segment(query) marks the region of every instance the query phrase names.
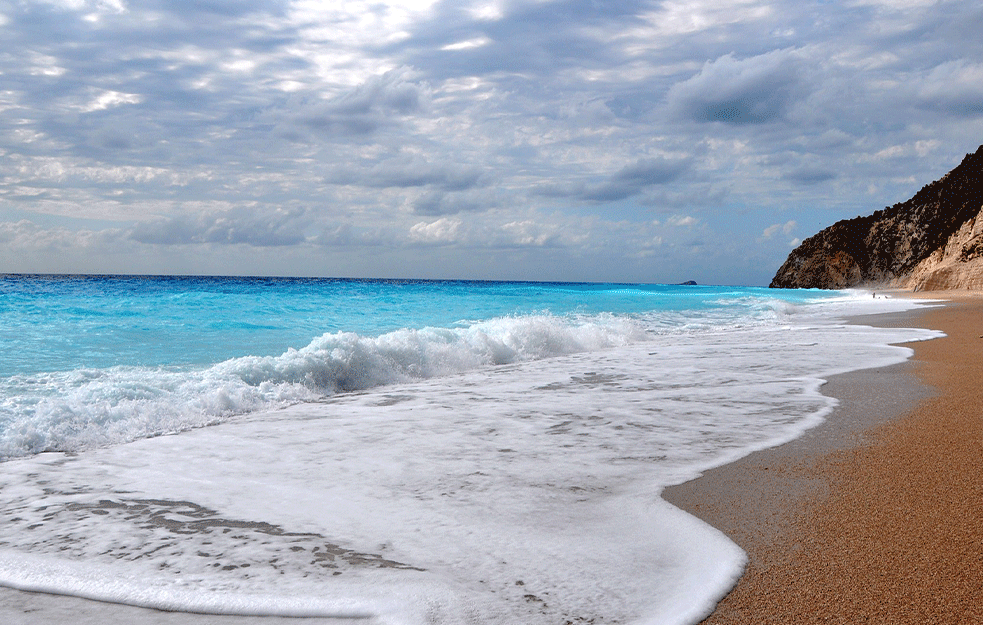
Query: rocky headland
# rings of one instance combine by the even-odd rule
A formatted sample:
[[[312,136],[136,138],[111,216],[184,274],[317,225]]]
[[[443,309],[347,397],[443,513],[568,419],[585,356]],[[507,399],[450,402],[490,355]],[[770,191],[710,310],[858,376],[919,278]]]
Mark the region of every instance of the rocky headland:
[[[909,200],[864,216],[838,222],[802,242],[789,256],[769,285],[773,288],[810,288],[837,289],[855,287],[889,287],[916,290],[983,289],[983,145],[975,153],[967,155],[958,166],[940,179],[925,186]]]

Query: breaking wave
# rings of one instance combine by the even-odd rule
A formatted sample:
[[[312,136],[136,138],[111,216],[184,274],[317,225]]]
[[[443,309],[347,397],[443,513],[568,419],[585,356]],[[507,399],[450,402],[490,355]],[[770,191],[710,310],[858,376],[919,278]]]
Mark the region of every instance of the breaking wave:
[[[323,334],[301,349],[291,349],[278,356],[234,358],[205,368],[119,367],[13,376],[0,381],[0,397],[6,398],[0,408],[0,460],[47,451],[74,451],[89,447],[121,443],[217,423],[240,414],[320,399],[333,394],[460,373],[486,367],[614,347],[645,339],[645,330],[630,318],[606,315],[560,317],[548,315],[496,318],[461,328],[403,329],[374,337],[345,332]]]

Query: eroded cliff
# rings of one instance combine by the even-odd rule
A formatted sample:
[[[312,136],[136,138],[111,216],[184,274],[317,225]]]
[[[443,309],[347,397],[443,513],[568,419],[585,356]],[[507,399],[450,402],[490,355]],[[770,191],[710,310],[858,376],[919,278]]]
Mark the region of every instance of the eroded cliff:
[[[931,290],[947,288],[983,289],[983,145],[975,153],[967,155],[958,166],[940,179],[924,187],[911,199],[867,216],[838,222],[802,242],[789,256],[771,282],[771,287],[836,289],[857,286],[887,285],[918,290]]]

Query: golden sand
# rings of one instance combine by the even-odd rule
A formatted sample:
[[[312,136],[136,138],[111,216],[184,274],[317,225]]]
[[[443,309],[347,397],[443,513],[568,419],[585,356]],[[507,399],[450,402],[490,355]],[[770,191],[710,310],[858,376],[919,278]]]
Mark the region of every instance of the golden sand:
[[[934,395],[914,402],[907,414],[874,427],[854,443],[824,452],[821,435],[792,452],[779,452],[746,463],[735,471],[743,482],[720,483],[684,493],[677,502],[726,531],[750,553],[747,573],[705,622],[709,624],[808,623],[960,624],[983,623],[983,299],[961,298],[945,307],[914,316],[908,324],[945,331],[948,337],[910,345],[916,352],[913,365],[882,371],[886,384],[876,376],[852,390],[861,398],[844,404],[831,418],[863,423],[868,416],[890,410],[895,396],[902,405],[913,383],[911,371],[934,390]],[[731,489],[750,484],[748,497]]]

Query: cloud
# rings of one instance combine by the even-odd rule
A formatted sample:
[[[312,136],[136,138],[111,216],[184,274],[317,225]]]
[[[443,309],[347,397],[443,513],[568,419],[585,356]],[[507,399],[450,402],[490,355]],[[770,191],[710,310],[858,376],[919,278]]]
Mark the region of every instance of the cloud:
[[[256,13],[281,14],[286,3],[275,0],[163,0],[161,6],[170,12],[182,16],[206,14],[211,14],[224,19],[240,17]]]
[[[646,159],[641,159],[622,168],[600,183],[571,185],[565,187],[552,184],[544,186],[536,191],[540,194],[551,197],[570,197],[595,203],[613,202],[626,199],[640,194],[650,187],[664,185],[674,181],[690,168],[691,162],[687,159],[669,159],[661,157]]]
[[[835,179],[838,174],[822,167],[810,167],[806,166],[795,169],[783,175],[785,179],[800,185],[815,185]]]
[[[60,227],[44,227],[28,220],[20,220],[16,222],[0,222],[0,241],[3,252],[0,257],[7,256],[5,266],[14,267],[26,257],[35,256],[47,257],[48,261],[67,251],[78,250],[88,253],[98,253],[116,245],[123,237],[123,232],[118,229],[95,230],[87,229],[71,229]]]
[[[515,2],[488,3],[486,11],[477,11],[460,3],[442,2],[436,4],[428,17],[413,24],[406,38],[381,48],[381,53],[402,55],[413,66],[423,68],[433,77],[442,77],[499,74],[548,74],[568,68],[583,69],[585,65],[602,66],[623,56],[620,47],[612,36],[631,26],[644,24],[643,8],[637,0],[608,0],[601,2],[586,0],[554,0],[550,2],[520,0]]]
[[[979,117],[983,115],[983,64],[974,63],[962,59],[944,63],[934,67],[920,83],[918,90],[918,98],[922,106],[933,109],[945,114]]]
[[[100,90],[97,92],[93,92],[88,101],[79,105],[79,110],[84,113],[108,109],[114,107],[126,104],[139,104],[144,98],[137,94],[130,94],[109,90]]]
[[[639,194],[647,187],[669,183],[678,178],[689,166],[689,162],[685,160],[671,160],[662,158],[640,160],[633,164],[625,167],[613,175],[610,180],[596,188],[586,190],[582,195],[585,199],[596,201],[611,201],[623,199]]]
[[[228,211],[217,211],[192,215],[161,218],[137,224],[130,232],[130,239],[143,243],[162,245],[212,244],[227,245],[244,244],[257,247],[269,247],[293,245],[305,242],[304,229],[310,225],[310,219],[304,211],[278,210],[266,213],[251,208],[235,208]]]
[[[478,3],[263,0],[165,0],[149,3],[107,0],[5,3],[0,39],[0,224],[43,223],[37,240],[58,242],[47,266],[75,270],[98,249],[96,232],[116,232],[113,262],[136,250],[154,272],[193,271],[222,257],[210,270],[262,272],[273,262],[282,271],[380,275],[391,271],[440,273],[455,253],[453,270],[532,278],[551,267],[553,277],[685,278],[767,283],[786,249],[754,244],[778,214],[793,211],[800,225],[851,217],[902,200],[955,166],[983,138],[983,38],[983,10],[970,0],[814,4],[741,0],[651,2],[644,0],[513,0]],[[712,258],[691,252],[696,231],[704,241],[723,241]],[[504,260],[503,250],[519,250],[522,261]],[[779,228],[772,241],[792,238]],[[427,254],[441,244],[441,261]]]
[[[288,121],[280,125],[280,132],[291,140],[302,142],[309,140],[309,134],[338,139],[369,135],[381,128],[395,124],[399,118],[420,111],[427,98],[427,90],[425,86],[412,80],[413,72],[405,67],[369,79],[354,88],[335,96],[324,99],[307,97],[299,106],[290,106]]]
[[[440,190],[426,192],[412,202],[412,210],[414,214],[435,216],[456,214],[466,212],[478,212],[488,210],[500,205],[502,194],[496,191],[473,190],[461,192],[447,192]]]
[[[541,247],[558,243],[559,239],[557,227],[551,224],[544,224],[531,220],[508,222],[500,227],[507,243],[503,240],[500,244],[504,243],[509,246],[530,246]]]
[[[327,179],[334,184],[351,184],[369,187],[386,188],[436,187],[445,191],[461,191],[483,184],[484,172],[477,167],[455,163],[433,163],[417,154],[387,159],[362,169],[347,167]]]
[[[766,239],[770,239],[780,232],[784,233],[785,235],[789,235],[797,227],[797,222],[793,220],[790,220],[783,224],[772,224],[763,230],[762,237]]]
[[[691,216],[675,215],[666,220],[666,225],[677,227],[687,227],[695,225],[699,222],[697,219]]]
[[[457,241],[462,223],[461,219],[444,217],[433,222],[419,222],[415,224],[410,228],[409,235],[410,240],[417,243],[434,244],[449,244]]]
[[[805,89],[802,73],[806,65],[795,50],[777,50],[745,59],[738,59],[731,54],[706,62],[700,72],[688,79],[672,86],[667,95],[668,104],[679,116],[699,122],[716,122],[735,125],[760,124],[780,120]]]

